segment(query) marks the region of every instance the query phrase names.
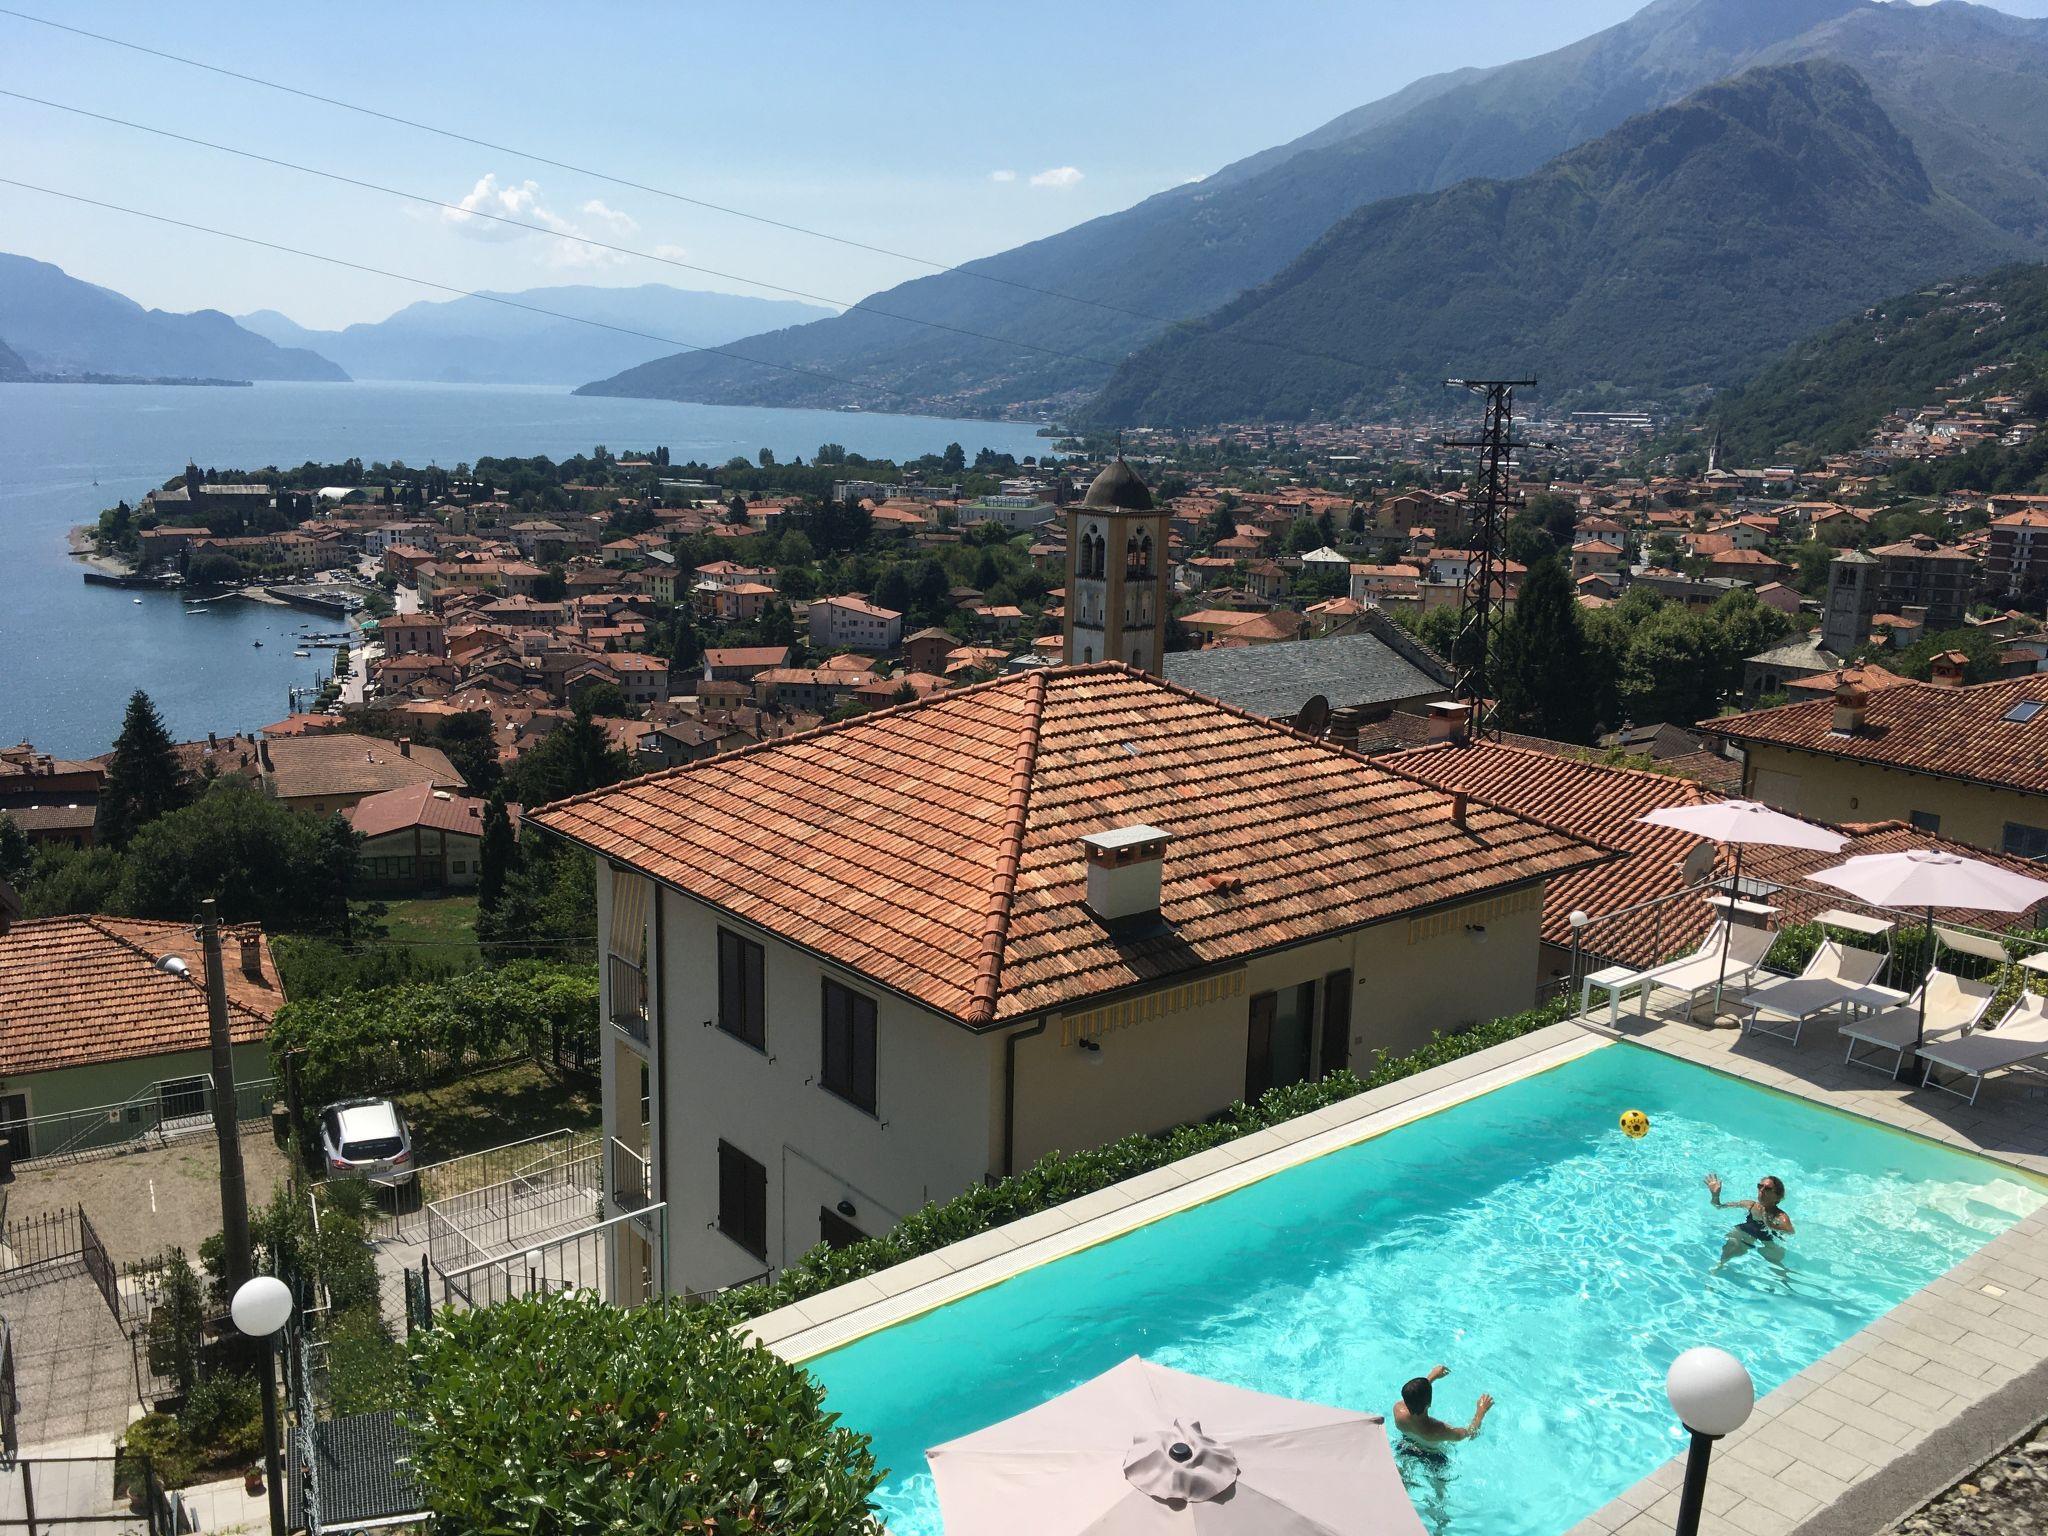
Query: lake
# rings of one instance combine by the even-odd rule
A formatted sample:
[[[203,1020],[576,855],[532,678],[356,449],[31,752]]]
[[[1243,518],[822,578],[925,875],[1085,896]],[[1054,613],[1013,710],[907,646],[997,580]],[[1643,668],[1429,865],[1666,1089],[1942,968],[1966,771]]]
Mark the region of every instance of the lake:
[[[260,726],[288,713],[290,688],[315,683],[332,666],[332,652],[292,658],[299,631],[333,629],[332,619],[235,600],[189,617],[179,594],[88,587],[67,549],[67,530],[182,473],[187,460],[221,470],[349,459],[449,466],[487,456],[569,456],[602,444],[617,452],[666,445],[676,466],[695,460],[715,465],[768,447],[784,460],[834,441],[864,455],[902,460],[960,442],[970,457],[983,446],[1022,457],[1050,446],[1027,424],[841,412],[762,409],[574,396],[559,387],[275,383],[245,388],[86,385],[0,385],[0,566],[10,590],[0,609],[0,744],[25,740],[60,756],[89,756],[109,749],[131,690],[147,690],[179,739]]]

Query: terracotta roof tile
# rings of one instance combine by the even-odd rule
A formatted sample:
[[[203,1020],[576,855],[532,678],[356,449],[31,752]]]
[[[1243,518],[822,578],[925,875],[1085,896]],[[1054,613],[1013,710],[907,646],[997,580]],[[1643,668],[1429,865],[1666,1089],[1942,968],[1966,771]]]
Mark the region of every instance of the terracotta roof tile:
[[[971,1025],[1018,1018],[1120,988],[1586,867],[1603,852],[1555,828],[1486,806],[1454,825],[1448,795],[1362,758],[1113,663],[1012,676],[636,780],[535,811],[528,819]],[[1085,909],[1081,836],[1142,821],[1169,830],[1159,930],[1116,937]]]
[[[2048,793],[2048,709],[2038,710],[2028,720],[2008,720],[2016,704],[2048,704],[2048,674],[2037,674],[1960,688],[1911,681],[1869,693],[1862,726],[1852,735],[1834,732],[1834,701],[1822,699],[1701,722],[1699,729],[1740,744],[1774,745],[2032,793]]]
[[[0,1078],[52,1069],[206,1048],[208,1029],[200,946],[191,925],[122,918],[79,916],[20,921],[0,941]],[[263,1040],[275,1010],[285,999],[261,931],[252,925],[222,930],[232,1039],[238,1043]],[[240,969],[239,940],[245,933],[259,938],[261,979],[252,979]],[[191,970],[182,979],[158,968],[154,961],[167,953],[179,955]]]

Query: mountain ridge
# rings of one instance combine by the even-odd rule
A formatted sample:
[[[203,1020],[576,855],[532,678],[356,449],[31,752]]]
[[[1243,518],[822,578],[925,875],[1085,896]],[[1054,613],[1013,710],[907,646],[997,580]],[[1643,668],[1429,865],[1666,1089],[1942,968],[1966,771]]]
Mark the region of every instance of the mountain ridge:
[[[358,379],[474,383],[578,383],[601,371],[622,369],[674,351],[673,342],[719,347],[776,322],[799,323],[833,313],[822,306],[649,283],[631,286],[559,285],[512,291],[485,290],[476,296],[415,302],[378,321],[360,322],[338,330],[311,330],[272,309],[237,316],[239,323],[278,344],[306,348],[328,358]]]
[[[208,309],[183,314],[146,308],[118,292],[71,276],[55,265],[12,253],[0,253],[0,332],[29,371],[41,375],[118,375],[145,378],[179,377],[241,380],[347,382],[347,373],[326,359],[300,349],[284,348],[240,326],[224,312]]]
[[[1823,60],[1758,68],[1637,118],[1516,181],[1472,180],[1441,192],[1374,204],[1343,219],[1279,277],[1131,355],[1088,411],[1104,423],[1188,424],[1239,419],[1289,420],[1371,412],[1387,400],[1433,390],[1447,374],[1504,372],[1544,380],[1547,402],[1564,392],[1674,396],[1691,386],[1727,384],[1824,320],[1916,280],[2017,257],[2024,244],[1934,185],[1914,148],[1854,69]]]

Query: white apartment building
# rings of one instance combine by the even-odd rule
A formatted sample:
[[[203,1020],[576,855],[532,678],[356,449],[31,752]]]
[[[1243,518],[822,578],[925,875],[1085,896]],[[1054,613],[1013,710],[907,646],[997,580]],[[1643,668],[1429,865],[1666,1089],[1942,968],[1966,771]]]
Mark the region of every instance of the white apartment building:
[[[901,639],[902,614],[851,595],[817,599],[809,605],[809,637],[812,645],[825,649],[852,648],[877,654],[893,650]]]
[[[608,1286],[620,1303],[656,1292],[703,1292],[779,1270],[816,1246],[883,1232],[912,1211],[1061,1149],[1201,1119],[1241,1098],[1530,1005],[1537,985],[1544,882],[1608,857],[1592,845],[1110,663],[1024,673],[559,803],[527,820],[599,857],[608,1213],[641,1212],[618,1226]]]

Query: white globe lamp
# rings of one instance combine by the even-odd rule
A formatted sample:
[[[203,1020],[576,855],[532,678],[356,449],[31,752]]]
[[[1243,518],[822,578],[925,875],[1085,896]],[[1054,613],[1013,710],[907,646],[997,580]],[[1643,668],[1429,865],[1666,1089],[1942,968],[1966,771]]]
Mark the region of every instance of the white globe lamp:
[[[290,1288],[276,1276],[258,1275],[237,1288],[231,1302],[231,1315],[237,1329],[247,1336],[262,1338],[273,1336],[283,1329],[290,1317],[294,1303]]]
[[[1754,1386],[1748,1372],[1734,1356],[1717,1348],[1702,1346],[1686,1350],[1675,1359],[1667,1374],[1666,1393],[1683,1426],[1690,1432],[1691,1439],[1677,1525],[1678,1536],[1697,1536],[1711,1447],[1715,1440],[1735,1432],[1746,1422],[1754,1406]]]

